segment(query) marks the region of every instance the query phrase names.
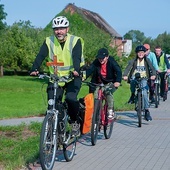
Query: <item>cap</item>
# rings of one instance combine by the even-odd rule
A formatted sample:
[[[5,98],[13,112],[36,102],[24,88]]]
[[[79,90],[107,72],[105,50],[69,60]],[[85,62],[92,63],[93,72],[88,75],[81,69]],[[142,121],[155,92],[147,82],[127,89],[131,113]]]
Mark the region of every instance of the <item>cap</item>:
[[[108,57],[108,53],[109,54],[107,49],[103,48],[101,48],[100,50],[99,48],[96,58],[100,59],[104,59],[107,55]]]
[[[150,46],[151,45],[147,44],[142,45],[148,50],[150,50]]]

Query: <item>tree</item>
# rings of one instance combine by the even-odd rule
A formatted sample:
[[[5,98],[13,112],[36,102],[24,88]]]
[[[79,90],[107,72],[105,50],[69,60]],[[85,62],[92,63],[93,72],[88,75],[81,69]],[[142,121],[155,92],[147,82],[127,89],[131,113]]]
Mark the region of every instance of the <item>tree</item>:
[[[138,30],[131,30],[123,36],[125,37],[123,38],[127,39],[131,39],[133,43],[133,46],[136,46],[142,44],[146,41],[147,38],[144,34],[144,33]]]
[[[163,33],[158,35],[158,36],[154,41],[153,43],[154,47],[159,46],[162,48],[165,53],[170,54],[170,45],[169,47],[170,41],[170,34],[169,34],[166,32]]]
[[[2,41],[0,41],[0,52],[1,50],[0,57],[0,61],[6,70],[14,71],[29,70],[33,60],[39,47],[38,46],[39,39],[37,38],[39,34],[39,29],[36,29],[31,26],[29,21],[24,22],[20,21],[21,22],[15,23],[11,26],[7,27],[2,37]]]
[[[0,41],[2,41],[2,33],[5,28],[6,24],[4,23],[3,22],[4,18],[5,20],[7,15],[4,11],[4,5],[2,4],[0,4],[0,38],[1,36]],[[3,76],[3,66],[1,62],[0,62],[1,63],[0,66],[0,76]],[[1,61],[1,57],[0,60]]]
[[[6,19],[7,13],[4,12],[4,5],[2,4],[0,4],[0,31],[4,29],[6,25],[6,24],[2,21]]]

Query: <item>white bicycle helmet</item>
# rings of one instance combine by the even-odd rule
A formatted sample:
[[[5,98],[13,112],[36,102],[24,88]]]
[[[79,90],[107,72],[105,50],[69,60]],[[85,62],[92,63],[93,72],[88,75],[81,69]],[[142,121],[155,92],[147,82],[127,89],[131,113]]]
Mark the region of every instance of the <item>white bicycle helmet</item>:
[[[63,16],[59,16],[59,17],[54,18],[52,22],[52,28],[64,27],[68,27],[69,26],[69,22],[67,18]]]

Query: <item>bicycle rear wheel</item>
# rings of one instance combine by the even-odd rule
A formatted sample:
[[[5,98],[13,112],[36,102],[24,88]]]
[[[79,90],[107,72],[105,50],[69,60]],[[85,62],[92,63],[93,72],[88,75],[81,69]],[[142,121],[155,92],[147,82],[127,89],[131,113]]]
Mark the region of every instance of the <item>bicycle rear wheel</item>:
[[[94,102],[94,111],[92,120],[91,131],[91,142],[93,146],[96,145],[98,133],[99,131],[99,121],[100,123],[99,119],[100,120],[99,116],[100,118],[99,114],[100,116],[100,108],[101,104],[100,106],[101,102],[100,104],[101,101],[97,99],[95,99]]]
[[[163,99],[163,101],[167,100],[167,92],[164,92]]]
[[[158,108],[159,102],[159,86],[156,82],[155,87],[155,108]]]
[[[140,90],[137,95],[137,112],[138,122],[138,126],[141,127],[142,123],[142,93]]]
[[[110,120],[106,117],[108,116],[104,117],[106,118],[106,124],[104,126],[104,135],[106,139],[109,139],[111,136],[113,128],[114,122],[116,120],[112,119],[114,120]]]
[[[54,128],[55,120],[56,120],[53,113],[48,113],[45,117],[43,122],[40,137],[40,162],[43,170],[51,170],[53,168],[55,160],[55,156],[56,154],[58,134],[55,127]]]
[[[71,137],[71,132],[69,132],[67,136],[68,138],[68,142],[67,143],[63,145],[63,150],[64,156],[67,162],[71,161],[73,158],[75,153],[76,147],[76,137]]]
[[[168,87],[168,79],[167,81],[168,77],[166,77],[165,82],[165,89],[163,97],[163,101],[167,100]]]

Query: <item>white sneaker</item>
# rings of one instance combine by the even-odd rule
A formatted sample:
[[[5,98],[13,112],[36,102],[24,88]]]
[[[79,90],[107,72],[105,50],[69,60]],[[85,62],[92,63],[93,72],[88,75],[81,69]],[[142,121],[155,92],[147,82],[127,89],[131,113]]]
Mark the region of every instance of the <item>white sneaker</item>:
[[[114,119],[114,113],[112,109],[109,109],[108,112],[108,119]]]

